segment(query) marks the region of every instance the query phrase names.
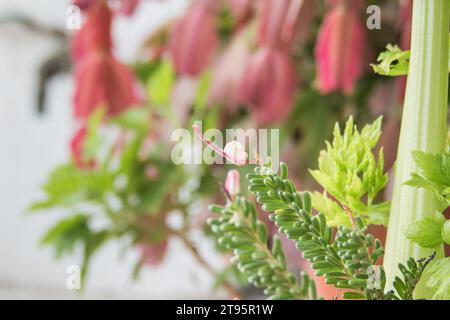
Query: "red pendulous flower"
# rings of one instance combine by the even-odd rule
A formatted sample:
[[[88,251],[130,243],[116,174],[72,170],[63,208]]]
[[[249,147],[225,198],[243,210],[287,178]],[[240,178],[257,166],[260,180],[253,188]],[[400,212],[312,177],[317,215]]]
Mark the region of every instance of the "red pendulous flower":
[[[72,54],[75,61],[81,60],[88,52],[97,51],[109,52],[112,48],[112,43],[111,30],[113,14],[106,1],[99,1],[94,4],[91,4],[86,11],[86,19],[80,31],[74,36],[72,44]]]
[[[261,124],[279,121],[284,119],[288,114],[291,108],[295,94],[296,88],[296,80],[295,67],[291,61],[287,52],[273,48],[269,48],[265,47],[260,49],[250,59],[241,81],[240,92],[240,97],[243,103],[248,104],[251,108],[256,120]]]
[[[355,86],[356,82],[363,72],[364,44],[364,28],[359,16],[359,4],[353,0],[334,0],[330,1],[331,9],[326,16],[322,26],[320,30],[315,50],[317,65],[317,77],[319,90],[323,93],[326,94],[336,90],[341,90],[346,93],[351,93]]]
[[[243,31],[235,36],[235,38],[231,44],[222,54],[217,60],[213,68],[213,76],[209,93],[208,100],[210,105],[214,105],[217,104],[226,107],[226,111],[233,112],[240,103],[239,99],[240,81],[242,78],[251,54],[250,44],[245,35],[246,30]]]
[[[216,32],[214,8],[213,1],[197,0],[184,16],[175,22],[171,34],[169,49],[175,68],[178,73],[193,76],[198,75],[210,62],[218,44],[218,36]]]
[[[135,83],[134,75],[129,68],[115,59],[111,54],[98,52],[99,53],[92,54],[76,67],[75,76],[76,87],[74,99],[75,105],[75,116],[81,118],[87,118],[95,108],[103,104],[106,106],[106,111],[108,115],[114,115],[135,104],[139,103],[139,100]]]
[[[79,118],[87,118],[93,110],[102,104],[106,106],[106,111],[108,115],[114,115],[119,113],[128,107],[139,102],[139,100],[132,71],[126,66],[118,61],[111,53],[112,47],[111,27],[113,14],[106,1],[99,1],[90,6],[87,11],[86,21],[79,33],[75,36],[72,49],[75,62],[75,91],[74,98],[75,116]]]
[[[262,13],[260,21],[259,38],[260,45],[266,45],[268,46],[279,47],[283,45],[282,40],[283,29],[287,15],[291,2],[291,0],[268,0],[263,3],[262,9]]]
[[[140,0],[111,0],[112,5],[117,12],[128,16],[133,14],[140,2]],[[77,6],[82,10],[87,10],[92,6],[101,2],[107,3],[109,1],[105,0],[73,0],[73,4]]]

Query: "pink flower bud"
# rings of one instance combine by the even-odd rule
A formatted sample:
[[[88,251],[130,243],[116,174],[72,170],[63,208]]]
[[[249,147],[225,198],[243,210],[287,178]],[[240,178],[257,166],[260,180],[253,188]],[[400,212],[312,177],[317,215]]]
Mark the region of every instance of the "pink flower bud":
[[[280,47],[284,45],[282,42],[282,37],[284,25],[290,5],[291,5],[291,0],[268,0],[263,3],[259,34],[259,40],[261,45],[264,45],[276,47]]]
[[[341,90],[347,94],[352,92],[355,86],[356,82],[363,72],[364,48],[364,26],[360,20],[358,3],[350,0],[334,0],[330,2],[332,7],[326,16],[320,30],[316,45],[315,51],[317,63],[317,77],[319,90],[325,94],[329,93],[335,90]]]
[[[210,63],[218,43],[218,37],[216,33],[214,11],[211,4],[204,0],[193,5],[188,11],[185,16],[181,17],[174,25],[171,33],[169,49],[176,71],[182,74],[193,76],[197,75]]]
[[[245,29],[243,32],[237,35],[230,46],[219,58],[213,69],[213,77],[208,97],[209,105],[220,105],[225,107],[227,111],[233,112],[239,105],[239,91],[240,81],[243,76],[250,57],[250,46],[249,42],[245,36]]]
[[[248,154],[245,150],[244,146],[237,141],[232,141],[228,143],[227,143],[224,149],[225,154],[226,154],[231,158],[233,163],[237,165],[243,165],[247,163]]]
[[[257,51],[251,58],[244,73],[240,88],[240,97],[242,102],[249,105],[253,112],[255,119],[261,124],[269,123],[279,121],[285,119],[291,109],[296,90],[296,84],[295,65],[293,65],[287,52],[272,48],[265,47]]]
[[[234,169],[228,172],[227,175],[224,187],[229,196],[233,198],[234,197],[239,194],[240,190],[240,172]]]
[[[251,11],[253,6],[254,0],[226,0],[226,4],[227,3],[234,18],[237,23],[238,24],[239,24],[248,17],[251,13]]]
[[[192,126],[195,134],[210,148],[229,161],[234,164],[239,166],[247,164],[246,158],[247,160],[247,154],[244,148],[241,144],[236,141],[229,142],[225,147],[225,150],[221,148],[205,137],[202,133],[200,127],[195,124]]]

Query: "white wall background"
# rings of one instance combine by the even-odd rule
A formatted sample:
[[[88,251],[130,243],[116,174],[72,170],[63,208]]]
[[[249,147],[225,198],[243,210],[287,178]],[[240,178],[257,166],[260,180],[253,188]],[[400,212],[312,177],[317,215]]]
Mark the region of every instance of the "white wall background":
[[[155,269],[144,268],[140,281],[134,284],[131,278],[131,270],[137,258],[137,252],[127,253],[125,257],[120,257],[120,244],[112,244],[99,252],[92,262],[86,293],[82,296],[66,289],[66,266],[79,263],[79,258],[74,256],[55,262],[51,249],[39,246],[38,241],[46,229],[55,222],[56,215],[41,213],[27,216],[26,207],[40,196],[39,187],[45,180],[51,168],[67,159],[68,153],[67,145],[74,127],[71,108],[72,80],[70,76],[60,76],[51,81],[47,103],[48,111],[43,117],[35,114],[35,97],[37,89],[37,74],[39,65],[56,47],[55,41],[12,25],[0,25],[0,298],[62,298],[139,298],[150,299],[179,298],[212,298],[211,289],[212,280],[184,249],[180,243],[173,241],[164,264]],[[188,0],[170,0],[160,3],[143,0],[142,6],[132,19],[118,18],[114,27],[119,57],[126,61],[132,59],[143,38],[163,21],[182,12]],[[12,12],[20,12],[46,25],[64,28],[66,22],[66,7],[70,1],[40,0],[0,0],[0,16]],[[199,236],[195,241],[202,243],[201,250],[208,255],[213,255],[210,245]]]

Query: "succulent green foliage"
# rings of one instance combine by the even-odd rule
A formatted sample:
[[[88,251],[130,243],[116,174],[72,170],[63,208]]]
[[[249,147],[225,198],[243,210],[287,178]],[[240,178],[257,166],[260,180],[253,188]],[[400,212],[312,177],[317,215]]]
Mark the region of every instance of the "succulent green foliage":
[[[446,224],[445,217],[440,212],[436,212],[434,216],[425,218],[421,220],[414,221],[412,224],[408,225],[404,232],[407,238],[423,247],[428,248],[435,248],[445,242],[444,239],[448,241],[448,223]],[[445,224],[447,228],[443,228]]]
[[[434,289],[434,294],[432,298],[434,300],[450,300],[450,257],[432,262],[424,271],[424,278],[427,278],[426,286],[430,288]]]
[[[302,251],[303,256],[310,262],[317,275],[325,277],[326,283],[331,284],[339,288],[351,290],[343,296],[347,298],[364,298],[375,299],[383,295],[383,280],[382,269],[379,275],[379,283],[368,285],[368,281],[373,278],[373,273],[377,268],[374,264],[383,253],[383,249],[380,242],[371,235],[366,235],[365,227],[360,218],[355,219],[353,229],[341,225],[337,230],[336,235],[333,240],[333,228],[327,224],[327,217],[322,213],[312,216],[311,199],[308,193],[302,193],[297,191],[293,182],[287,178],[287,164],[280,164],[280,176],[271,170],[271,163],[262,166],[255,168],[255,172],[247,175],[250,184],[249,189],[257,198],[258,203],[262,204],[262,209],[270,213],[270,218],[279,228],[279,232],[287,235],[288,239],[294,241],[298,249]]]
[[[229,202],[225,207],[215,205],[210,207],[211,212],[218,213],[218,217],[207,220],[213,232],[218,238],[219,244],[233,251],[234,256],[231,260],[247,278],[249,282],[257,287],[265,288],[264,293],[271,299],[317,299],[315,284],[305,273],[299,283],[295,276],[288,271],[280,240],[275,236],[271,251],[268,246],[268,235],[266,225],[258,219],[256,210],[253,204],[241,197],[237,197],[233,202]]]
[[[345,211],[349,209],[356,216],[360,216],[365,224],[387,224],[389,204],[385,203],[373,204],[376,194],[386,186],[388,179],[387,175],[384,171],[384,159],[383,152],[381,148],[377,160],[372,151],[377,144],[381,133],[381,116],[372,124],[365,126],[361,132],[354,125],[352,116],[347,122],[342,134],[337,123],[334,130],[334,138],[332,143],[326,142],[327,148],[321,152],[319,159],[319,169],[310,171],[315,180],[322,186],[327,193],[331,195],[338,201],[339,205],[332,205],[326,194],[314,193],[312,197],[314,208],[325,213],[329,221],[335,225],[342,224],[346,220],[346,226],[351,224]]]
[[[440,203],[439,209],[443,210],[450,205],[450,152],[446,152],[439,154],[432,154],[419,151],[413,152],[413,157],[419,169],[419,173],[413,173],[411,179],[404,184],[418,188],[423,188],[432,191],[436,196]]]
[[[434,259],[434,254],[427,259],[423,259],[416,261],[412,258],[409,258],[406,265],[400,263],[398,266],[402,276],[402,280],[400,277],[395,277],[393,285],[395,292],[391,291],[386,294],[386,299],[399,300],[414,300],[414,291],[421,278],[424,271],[428,264]]]
[[[410,51],[405,51],[401,50],[399,46],[390,44],[388,44],[386,48],[387,50],[379,54],[377,60],[378,64],[371,64],[373,69],[376,74],[387,76],[396,76],[407,75],[409,67]]]

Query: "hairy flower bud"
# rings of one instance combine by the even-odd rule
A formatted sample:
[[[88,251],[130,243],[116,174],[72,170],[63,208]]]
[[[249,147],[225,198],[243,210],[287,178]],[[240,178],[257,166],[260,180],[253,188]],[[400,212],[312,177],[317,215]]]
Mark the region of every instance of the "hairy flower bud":
[[[239,194],[240,190],[240,172],[235,169],[228,171],[227,175],[224,188],[225,188],[225,190],[228,194],[232,198]]]

